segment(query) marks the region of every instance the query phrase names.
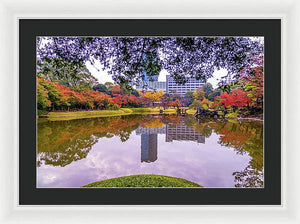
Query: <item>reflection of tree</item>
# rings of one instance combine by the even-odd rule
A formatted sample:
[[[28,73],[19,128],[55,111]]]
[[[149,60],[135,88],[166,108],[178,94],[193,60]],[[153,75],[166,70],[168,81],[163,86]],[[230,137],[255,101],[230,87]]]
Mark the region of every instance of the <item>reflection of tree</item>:
[[[210,137],[213,131],[219,135],[219,144],[228,147],[234,148],[237,154],[248,154],[251,158],[251,160],[246,168],[242,171],[232,173],[235,177],[236,187],[263,187],[263,126],[262,122],[257,122],[247,121],[241,122],[234,120],[226,121],[210,119],[204,119],[200,120],[190,116],[183,117],[179,116],[162,116],[161,121],[168,124],[168,127],[173,128],[183,120],[185,125],[192,128],[206,138]]]
[[[139,126],[153,128],[158,128],[167,123],[169,128],[174,128],[180,124],[186,125],[188,127],[192,128],[203,136],[208,137],[214,132],[219,135],[219,143],[224,146],[234,148],[237,154],[248,154],[251,158],[251,160],[246,168],[242,171],[233,173],[237,187],[263,187],[263,126],[262,122],[258,122],[244,121],[245,122],[231,121],[199,120],[191,116],[161,115],[157,116],[149,115],[142,115],[140,116],[130,116],[88,119],[67,121],[53,122],[44,122],[38,124],[38,146],[37,165],[48,164],[56,166],[65,166],[75,161],[85,158],[95,143],[101,138],[111,138],[117,135],[123,143],[128,140],[133,130],[137,129]]]
[[[170,124],[171,123],[175,124],[179,123],[182,118],[180,117],[182,116],[172,115],[165,115],[161,117],[161,121],[166,124]]]
[[[126,130],[128,131],[125,130],[123,130],[125,131],[121,131],[120,134],[120,140],[123,142],[127,141],[129,139],[131,132],[131,131]]]
[[[152,118],[151,120],[146,122],[142,125],[143,127],[152,128],[162,128],[164,124],[162,121],[163,120],[159,117],[155,117],[157,118]]]
[[[98,139],[103,137],[110,138],[114,136],[119,136],[121,141],[124,142],[128,140],[130,135],[144,120],[144,118],[140,116],[130,116],[126,117],[116,117],[93,119],[76,120],[55,122],[44,122],[38,124],[38,148],[37,165],[46,164],[50,164],[56,166],[65,166],[74,161],[76,161],[86,157],[92,147],[98,140]]]
[[[263,187],[264,182],[263,181],[263,171],[261,170],[253,169],[251,165],[249,164],[243,171],[239,172],[234,172],[233,174],[235,178],[235,183],[236,181],[235,187],[251,187]]]
[[[252,158],[247,167],[243,171],[239,172],[234,172],[233,174],[235,177],[236,187],[263,187],[263,126],[262,122],[253,122],[249,121],[240,123],[236,121],[229,122],[221,122],[209,123],[220,136],[219,141],[220,144],[225,146],[234,148],[238,154],[243,154],[248,153]]]
[[[79,160],[85,158],[91,149],[94,144],[98,141],[95,137],[91,136],[87,136],[87,139],[75,139],[65,143],[60,146],[62,150],[58,151],[44,152],[39,153],[38,158],[38,165],[45,164],[50,164],[54,166],[61,166],[63,167],[71,163],[71,162]]]
[[[191,127],[196,131],[201,133],[201,135],[207,138],[211,136],[212,132],[212,126],[211,128],[208,121],[200,121],[194,117],[190,116],[185,118],[185,123],[187,127]]]

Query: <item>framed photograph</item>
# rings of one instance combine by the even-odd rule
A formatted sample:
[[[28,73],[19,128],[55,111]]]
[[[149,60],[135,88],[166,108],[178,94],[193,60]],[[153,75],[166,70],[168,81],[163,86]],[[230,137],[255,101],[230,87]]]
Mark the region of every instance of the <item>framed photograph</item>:
[[[277,19],[218,19],[213,20],[195,19],[184,20],[174,19],[139,20],[77,19],[20,19],[19,23],[20,135],[19,162],[19,204],[24,205],[105,205],[109,204],[138,205],[281,205],[281,109],[277,107],[281,100],[281,21]]]
[[[214,0],[210,1],[156,1],[117,0],[103,1],[92,0],[82,1],[67,1],[1,0],[0,5],[0,36],[1,98],[2,106],[1,112],[0,201],[0,223],[94,223],[99,220],[104,223],[223,223],[238,224],[247,222],[256,223],[283,223],[294,224],[300,222],[299,166],[299,117],[300,103],[298,99],[300,78],[299,74],[299,39],[300,1],[259,0],[227,1]],[[39,119],[50,119],[38,111],[37,99],[38,51],[37,43],[45,45],[47,41],[38,42],[38,37],[45,38],[72,37],[76,38],[127,37],[191,37],[195,38],[212,37],[263,37],[264,56],[263,129],[263,154],[238,154],[233,145],[223,145],[226,140],[241,137],[215,131],[212,122],[208,121],[209,129],[199,129],[199,124],[186,122],[185,118],[194,117],[189,114],[182,116],[184,126],[192,125],[194,132],[212,129],[211,136],[205,137],[205,144],[190,139],[166,141],[166,131],[157,134],[157,160],[148,162],[142,160],[142,152],[152,152],[156,150],[142,150],[142,135],[151,134],[143,132],[136,133],[137,129],[157,129],[158,124],[175,128],[177,123],[173,124],[157,119],[152,124],[146,121],[126,136],[132,128],[120,127],[125,123],[116,122],[118,128],[123,128],[124,151],[115,148],[114,150],[135,159],[108,157],[108,148],[103,148],[103,141],[117,140],[121,144],[121,136],[112,129],[108,130],[109,135],[103,136],[105,126],[96,125],[101,131],[90,131],[92,126],[90,122],[82,122],[81,131],[86,131],[86,137],[93,136],[98,142],[92,145],[91,150],[69,150],[70,154],[66,153],[68,134],[74,130],[74,123],[80,123],[80,119],[61,121],[46,121],[48,125],[66,124],[61,130],[51,127],[38,129]],[[252,159],[254,167],[263,163],[262,187],[235,187],[233,172],[243,172],[242,163],[232,163],[230,171],[227,156],[218,164],[228,175],[220,176],[216,167],[208,167],[198,163],[189,170],[180,170],[174,166],[157,173],[152,168],[166,165],[157,163],[167,161],[166,156],[171,148],[165,146],[182,144],[187,152],[193,150],[196,156],[224,149],[221,153],[237,157],[237,161],[244,157],[244,165]],[[151,167],[145,175],[150,174],[179,178],[203,186],[199,187],[132,187],[86,188],[81,186],[131,175],[140,174],[145,167]],[[99,162],[105,162],[104,158],[128,162],[133,161],[140,170],[131,170],[129,174],[119,169],[122,163],[117,164],[118,175],[112,176],[113,163],[104,170],[112,172],[102,180],[103,172],[99,175],[86,168],[104,168]],[[99,72],[103,74],[102,68],[96,61],[94,65],[88,68],[92,75]],[[73,135],[79,149],[86,142],[82,134],[77,136]],[[97,160],[90,160],[90,164],[84,163],[96,154],[101,150],[107,154]],[[199,182],[189,174],[198,167],[202,175]],[[217,154],[209,160],[205,160],[206,164],[212,164],[219,159]],[[125,147],[134,137],[135,141],[131,152]],[[184,164],[187,155],[181,154],[177,161]],[[82,176],[82,170],[76,169],[74,174],[70,171],[80,164],[85,172]],[[202,149],[211,144],[216,136],[212,151]],[[245,122],[248,116],[240,114],[238,121]],[[209,184],[204,183],[205,176],[215,180]],[[41,149],[38,144],[38,136],[42,136],[43,144]],[[58,144],[65,145],[64,151],[58,151]],[[52,143],[54,151],[44,150]],[[64,87],[62,79],[54,81]],[[133,107],[120,107],[127,112]],[[170,154],[170,162],[174,162],[174,155]],[[214,121],[214,115],[205,119]],[[68,177],[57,181],[58,176]],[[174,153],[178,155],[178,149],[174,147]],[[62,108],[53,108],[58,113]],[[218,181],[222,187],[215,187]],[[170,110],[178,110],[170,105]],[[151,142],[144,137],[143,142]],[[204,171],[214,175],[204,175]],[[58,163],[55,165],[55,152]],[[75,179],[77,171],[80,178]],[[76,111],[70,106],[70,112]],[[88,121],[95,118],[83,118]],[[195,157],[195,161],[199,162],[199,157]],[[160,77],[158,81],[166,81]],[[54,186],[54,182],[62,184]],[[105,25],[109,20],[111,25]],[[54,140],[55,132],[58,138]],[[161,114],[154,114],[155,118]]]

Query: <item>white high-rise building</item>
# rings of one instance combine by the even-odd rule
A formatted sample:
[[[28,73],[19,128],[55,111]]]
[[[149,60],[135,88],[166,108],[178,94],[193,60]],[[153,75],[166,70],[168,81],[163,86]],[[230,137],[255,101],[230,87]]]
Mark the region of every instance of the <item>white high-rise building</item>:
[[[189,78],[185,84],[177,84],[173,78],[169,75],[167,75],[166,78],[166,92],[169,94],[173,94],[184,95],[188,92],[190,91],[192,92],[201,87],[205,84],[205,82],[201,80],[198,80],[194,78]]]

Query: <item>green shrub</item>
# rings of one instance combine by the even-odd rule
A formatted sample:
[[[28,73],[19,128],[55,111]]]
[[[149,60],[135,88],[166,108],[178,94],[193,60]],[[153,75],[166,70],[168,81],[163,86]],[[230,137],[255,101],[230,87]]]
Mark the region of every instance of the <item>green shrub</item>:
[[[37,113],[38,116],[43,115],[45,115],[49,112],[46,110],[38,110]]]
[[[118,110],[121,108],[116,104],[111,104],[113,105],[109,105],[108,108],[110,110]]]
[[[218,115],[222,116],[223,114],[223,112],[221,111],[216,112],[218,113]]]
[[[228,113],[226,116],[226,118],[233,119],[238,117],[238,113],[236,112],[232,113]]]

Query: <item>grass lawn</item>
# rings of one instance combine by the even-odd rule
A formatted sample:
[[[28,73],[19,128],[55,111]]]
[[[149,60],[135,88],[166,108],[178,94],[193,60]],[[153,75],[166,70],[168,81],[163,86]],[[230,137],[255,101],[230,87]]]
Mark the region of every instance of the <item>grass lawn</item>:
[[[47,115],[48,120],[54,121],[59,120],[68,120],[85,118],[102,117],[118,116],[122,115],[131,114],[131,112],[122,110],[97,110],[93,111],[86,111],[66,112],[49,112]]]
[[[119,110],[101,110],[85,111],[65,112],[49,112],[47,115],[47,119],[51,121],[68,120],[87,118],[100,117],[107,117],[124,115],[135,114],[159,114],[161,109],[157,108],[122,108]],[[164,114],[176,114],[176,109],[166,109],[165,111],[164,109]]]
[[[115,178],[105,180],[88,184],[83,186],[85,188],[91,188],[96,187],[94,188],[109,187],[202,187],[202,186],[184,179],[175,177],[159,175],[133,175],[129,176],[126,176]]]

